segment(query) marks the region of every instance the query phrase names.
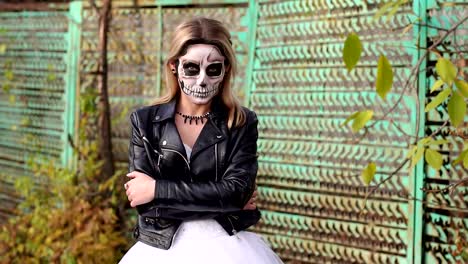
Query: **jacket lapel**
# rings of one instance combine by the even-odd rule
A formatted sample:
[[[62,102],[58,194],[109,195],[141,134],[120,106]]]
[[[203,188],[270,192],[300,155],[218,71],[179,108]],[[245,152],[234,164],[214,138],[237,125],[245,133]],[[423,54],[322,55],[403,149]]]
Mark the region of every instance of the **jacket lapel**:
[[[159,145],[160,143],[161,148],[164,148],[174,150],[180,153],[187,158],[187,155],[181,139],[178,132],[174,122],[167,122],[165,126],[164,127],[164,132],[161,134],[163,135],[160,139]]]
[[[160,106],[153,119],[153,123],[164,123],[162,130],[159,137],[159,147],[174,150],[180,153],[187,158],[186,151],[173,120],[175,114],[176,100],[174,99],[169,102]],[[172,120],[167,120],[171,118]]]
[[[210,118],[203,128],[194,145],[192,150],[191,161],[197,156],[197,154],[201,152],[207,148],[226,139],[227,136],[225,132],[216,126],[214,118]],[[225,122],[219,122],[219,124],[225,124]]]

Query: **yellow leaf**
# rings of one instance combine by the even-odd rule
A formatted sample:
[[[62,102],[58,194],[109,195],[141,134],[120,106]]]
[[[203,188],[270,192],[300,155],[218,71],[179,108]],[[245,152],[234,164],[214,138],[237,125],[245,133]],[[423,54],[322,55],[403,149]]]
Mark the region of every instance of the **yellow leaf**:
[[[376,90],[378,94],[382,99],[386,100],[386,96],[387,94],[391,89],[393,82],[393,72],[392,67],[387,58],[383,55],[381,55],[378,62],[377,76],[376,85]]]
[[[442,57],[440,58],[439,58],[436,64],[436,71],[439,76],[444,82],[450,86],[456,77],[457,71],[456,67],[453,65],[451,61]]]
[[[345,40],[343,52],[343,58],[346,68],[350,71],[353,69],[359,60],[361,55],[362,47],[358,34],[352,33],[350,34],[349,34],[346,40]]]
[[[361,175],[363,182],[367,185],[371,184],[370,183],[373,179],[375,175],[376,169],[376,165],[374,162],[370,162],[367,167],[363,170]]]
[[[448,103],[447,109],[452,125],[456,127],[463,123],[467,108],[466,102],[459,92],[454,92]]]
[[[465,81],[457,79],[455,80],[455,84],[457,88],[460,92],[465,98],[468,98],[468,85]]]
[[[425,150],[425,159],[426,161],[430,166],[436,170],[438,170],[441,168],[443,161],[442,155],[437,151],[429,148]]]
[[[441,87],[444,83],[444,81],[440,79],[439,79],[435,82],[434,83],[430,91],[430,93],[434,92],[436,90]]]

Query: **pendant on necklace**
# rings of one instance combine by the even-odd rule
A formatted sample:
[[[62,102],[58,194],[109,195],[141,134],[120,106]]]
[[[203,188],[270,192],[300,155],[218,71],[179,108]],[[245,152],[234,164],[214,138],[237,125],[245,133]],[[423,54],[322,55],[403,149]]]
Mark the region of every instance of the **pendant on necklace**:
[[[191,125],[193,120],[194,122],[195,120],[195,125],[198,125],[198,121],[200,121],[202,125],[203,123],[204,125],[204,119],[208,119],[208,118],[211,113],[209,112],[208,112],[203,115],[199,115],[199,116],[183,114],[183,113],[177,111],[176,113],[184,118],[184,124],[186,124],[188,119],[189,123],[189,125]]]

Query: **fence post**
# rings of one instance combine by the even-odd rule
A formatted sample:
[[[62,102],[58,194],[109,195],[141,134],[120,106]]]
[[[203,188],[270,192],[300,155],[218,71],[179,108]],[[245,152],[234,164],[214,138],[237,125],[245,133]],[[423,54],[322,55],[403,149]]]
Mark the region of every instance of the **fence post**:
[[[424,199],[424,193],[421,189],[424,185],[425,176],[424,163],[424,159],[421,159],[413,171],[413,175],[410,181],[412,184],[412,198],[409,202],[410,213],[409,234],[412,236],[408,251],[408,263],[423,263],[423,257],[424,251],[422,238],[424,229],[424,211],[422,202]],[[419,47],[414,53],[412,64],[415,65],[420,58],[424,53],[427,46],[427,28],[424,26],[420,26],[427,24],[427,13],[426,15],[427,4],[426,0],[413,1],[413,10],[417,16],[421,19],[418,24],[414,26],[414,36],[413,40]],[[419,109],[416,109],[419,120],[418,124],[415,125],[419,127],[417,137],[425,137],[425,113],[426,79],[426,71],[424,70],[427,66],[427,61],[425,58],[420,65],[418,70],[417,83],[418,98],[415,99],[419,101]]]
[[[62,165],[67,167],[71,167],[76,165],[72,159],[73,155],[73,150],[68,138],[69,137],[75,141],[76,137],[77,126],[75,123],[76,117],[79,113],[77,106],[77,100],[79,100],[79,69],[80,43],[82,19],[82,1],[71,1],[69,8],[69,13],[67,42],[66,65],[64,97],[65,101],[65,110],[63,113],[64,129],[62,137],[62,142],[64,142],[64,146],[61,157]]]

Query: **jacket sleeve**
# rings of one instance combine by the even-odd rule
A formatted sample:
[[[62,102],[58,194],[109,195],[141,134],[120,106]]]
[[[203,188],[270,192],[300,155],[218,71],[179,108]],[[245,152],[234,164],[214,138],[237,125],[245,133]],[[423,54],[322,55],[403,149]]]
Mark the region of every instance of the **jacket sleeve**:
[[[131,131],[129,147],[129,165],[128,172],[136,171],[144,173],[154,178],[155,178],[155,171],[152,165],[153,160],[149,160],[143,141],[143,135],[141,134],[140,121],[137,112],[133,112],[130,116],[131,126]]]
[[[162,180],[156,180],[155,204],[159,207],[164,208],[172,208],[180,210],[214,212],[222,213],[242,210],[254,190],[255,180],[258,168],[257,159],[257,146],[258,132],[257,128],[258,120],[254,112],[248,110],[246,123],[243,127],[237,128],[233,135],[234,140],[231,154],[228,160],[228,166],[225,171],[221,180],[217,182],[212,182],[194,183],[182,181]]]

